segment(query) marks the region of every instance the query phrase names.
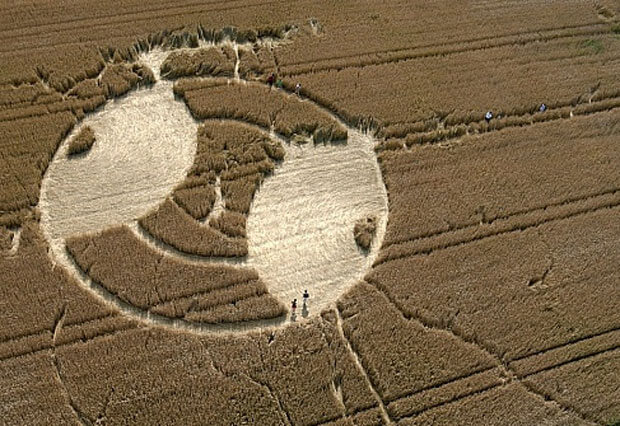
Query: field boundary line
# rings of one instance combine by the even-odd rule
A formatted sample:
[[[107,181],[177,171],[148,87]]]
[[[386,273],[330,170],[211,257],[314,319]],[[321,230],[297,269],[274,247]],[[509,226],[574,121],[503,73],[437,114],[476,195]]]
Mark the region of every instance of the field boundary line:
[[[451,120],[446,126],[445,121],[450,114],[441,119],[437,117],[419,120],[385,124],[379,131],[379,136],[383,136],[385,142],[392,140],[404,140],[408,147],[434,144],[454,139],[459,139],[466,135],[475,135],[489,133],[515,127],[529,127],[534,125],[572,118],[571,114],[575,116],[585,116],[612,111],[620,106],[620,90],[614,89],[611,93],[598,97],[590,93],[590,99],[586,100],[586,94],[575,95],[581,99],[576,102],[569,100],[548,105],[545,112],[538,111],[538,104],[528,108],[522,107],[511,112],[496,111],[496,119],[488,125],[483,118],[466,118]],[[423,131],[410,130],[420,125],[424,125],[433,120],[437,120],[434,129]],[[404,148],[392,149],[379,145],[382,150],[397,151]],[[399,127],[405,128],[401,131],[391,130]],[[418,141],[408,141],[409,138],[418,138]],[[474,128],[473,125],[484,126],[483,128]]]
[[[40,25],[31,25],[23,27],[16,27],[0,30],[0,41],[4,41],[25,36],[34,36],[41,37],[64,31],[69,31],[77,29],[88,28],[88,26],[72,26],[73,23],[96,21],[102,21],[109,18],[120,18],[128,16],[143,16],[147,13],[151,18],[151,15],[161,11],[168,11],[185,7],[192,8],[196,6],[207,6],[217,4],[221,4],[221,0],[215,0],[211,1],[207,1],[190,3],[185,5],[171,8],[167,7],[160,7],[147,10],[142,10],[138,11],[104,15],[99,15],[92,17],[88,17],[71,19],[59,22],[51,22]],[[14,32],[19,32],[25,30],[39,30],[43,27],[53,27],[55,26],[64,26],[67,28],[60,28],[47,32],[31,32],[27,34],[14,34],[4,38],[3,34]],[[11,10],[13,7],[7,8],[0,8],[1,11]],[[107,21],[105,25],[112,25],[116,23]],[[153,19],[160,18],[161,16],[154,15]],[[122,21],[119,23],[125,23],[128,21]]]
[[[533,357],[541,355],[554,350],[562,349],[570,345],[581,343],[590,339],[600,337],[620,331],[620,327],[614,327],[614,328],[584,336],[576,339],[570,340],[564,343],[556,345],[537,351],[511,359],[510,362],[523,361]]]
[[[532,376],[559,368],[566,365],[586,359],[590,358],[620,349],[620,344],[614,344],[613,346],[606,348],[590,353],[586,354],[567,360],[561,362],[554,365],[545,367],[519,376],[520,379],[525,379]]]
[[[538,34],[545,32],[559,31],[608,25],[597,20],[590,23],[560,26],[562,27],[541,28],[502,34],[470,38],[464,40],[452,41],[414,45],[391,49],[376,50],[357,54],[337,55],[318,59],[320,61],[326,61],[344,59],[354,59],[364,55],[376,55],[402,52],[416,49],[433,48],[438,47],[455,46],[470,43],[486,41],[500,38],[504,38],[524,36]],[[317,60],[302,60],[283,65],[290,66],[313,64],[317,62]]]
[[[551,122],[571,120],[573,116],[579,116],[586,117],[592,115],[606,113],[614,111],[620,107],[620,97],[611,97],[589,103],[579,103],[572,111],[563,111],[555,110],[560,113],[557,117],[550,114],[543,120],[532,114],[528,116],[527,114],[519,115],[506,115],[502,116],[501,120],[510,121],[515,121],[506,123],[501,121],[481,129],[473,129],[473,125],[482,125],[483,121],[474,121],[469,124],[462,124],[450,125],[443,130],[439,130],[422,133],[409,133],[403,136],[392,137],[383,141],[383,143],[391,141],[405,140],[403,148],[388,148],[380,144],[378,145],[380,149],[392,151],[407,150],[415,146],[419,146],[432,145],[460,139],[466,136],[471,136],[482,135],[501,131],[505,129],[523,128],[527,128]],[[418,141],[409,141],[408,138],[418,138]],[[567,110],[570,107],[560,107]],[[438,136],[433,134],[439,132]],[[521,118],[523,121],[516,121]]]
[[[242,4],[232,7],[223,7],[208,9],[201,8],[188,12],[178,12],[145,17],[141,19],[136,18],[115,22],[114,25],[134,24],[144,21],[151,21],[159,19],[182,16],[188,18],[191,16],[211,12],[216,12],[229,11],[254,7],[259,7],[286,2],[281,0],[272,0],[260,3],[256,3],[248,5]],[[76,41],[57,43],[46,43],[37,45],[21,47],[21,49],[26,49],[30,51],[69,45],[86,45],[99,44],[107,39],[96,39],[81,41]],[[105,28],[110,26],[109,22],[95,25],[85,25],[73,27],[68,30],[53,31],[45,35],[49,35],[55,32],[60,32],[65,31],[69,32],[84,29],[94,30],[96,28]],[[15,49],[7,49],[5,50],[0,50],[0,55],[15,53]],[[119,38],[130,39],[136,37],[129,34],[125,36],[119,36]],[[40,39],[41,35],[37,35],[32,39]],[[19,38],[18,34],[12,38]],[[6,39],[1,40],[6,42]]]
[[[186,299],[191,299],[195,297],[206,296],[211,293],[215,291],[227,289],[235,286],[240,285],[248,284],[254,282],[261,282],[260,279],[248,279],[241,281],[232,283],[228,285],[208,290],[200,290],[196,292],[189,294],[185,294],[172,297],[172,298],[159,301],[150,305],[149,309],[155,308],[168,303],[177,302]],[[244,299],[254,297],[258,297],[258,295],[253,295],[244,297]],[[219,306],[221,305],[213,305],[213,307]],[[235,299],[238,300],[243,300],[241,299]],[[210,308],[205,309],[209,310]]]
[[[445,332],[466,344],[473,344],[476,348],[487,356],[494,360],[495,365],[494,368],[499,368],[503,376],[507,378],[506,384],[514,382],[520,384],[524,390],[539,399],[543,399],[543,403],[548,401],[552,403],[558,410],[578,417],[584,421],[591,424],[598,424],[573,407],[562,403],[553,398],[549,395],[544,395],[520,379],[504,358],[494,350],[490,349],[490,345],[474,337],[470,338],[456,331],[450,326],[443,326],[436,324],[419,314],[408,314],[401,308],[399,304],[390,297],[388,292],[380,284],[368,282],[380,292],[386,299],[401,315],[405,320],[409,321],[414,320],[419,323],[424,327],[431,330],[440,330]]]
[[[22,339],[29,338],[34,336],[43,335],[50,332],[49,328],[44,328],[38,330],[4,338],[0,342],[0,346],[4,344],[14,342]],[[109,313],[104,315],[96,317],[91,318],[83,321],[78,321],[71,323],[63,324],[63,328],[71,328],[78,327],[94,322],[112,317],[120,317],[120,315],[113,313]]]
[[[341,338],[345,344],[347,349],[352,356],[357,368],[360,372],[373,396],[377,402],[380,409],[383,420],[388,424],[393,424],[393,422],[382,398],[376,389],[370,377],[364,368],[360,357],[353,347],[350,341],[345,334],[342,324],[343,320],[339,309],[337,307],[334,310],[336,314],[336,327]]]
[[[65,381],[63,377],[62,368],[60,361],[57,356],[56,351],[57,344],[56,342],[58,333],[63,326],[67,311],[66,304],[63,305],[60,313],[55,320],[52,330],[51,359],[52,364],[55,370],[56,379],[61,389],[61,393],[79,422],[83,425],[92,424],[92,422],[76,405],[65,384]]]
[[[569,219],[576,217],[588,215],[606,209],[612,210],[620,206],[620,199],[594,207],[586,208],[555,216],[548,217],[542,220],[532,221],[530,223],[512,227],[508,226],[507,228],[489,232],[485,234],[472,237],[438,245],[429,248],[419,249],[414,249],[410,252],[405,251],[404,253],[388,254],[381,257],[373,264],[373,268],[384,264],[398,260],[411,257],[427,255],[455,247],[460,247],[486,239],[518,232],[524,231],[528,229],[537,228],[545,224]]]
[[[289,412],[285,409],[280,399],[274,391],[271,386],[264,382],[260,381],[253,377],[249,374],[241,372],[240,375],[246,377],[250,381],[255,383],[259,386],[265,389],[269,395],[274,401],[282,418],[287,426],[293,426],[294,424],[291,419]],[[261,354],[262,357],[262,351]]]
[[[412,392],[410,391],[402,393],[386,400],[389,405],[395,402],[420,394],[433,390],[439,389],[447,385],[453,384],[490,371],[499,368],[495,365],[488,367],[486,367],[465,373],[446,380],[441,381],[437,383],[417,389]],[[374,283],[367,282],[375,287],[377,287]],[[408,321],[412,321],[409,319],[405,316]]]
[[[96,334],[87,338],[78,338],[65,342],[56,345],[56,349],[62,347],[70,346],[78,344],[85,343],[105,337],[121,333],[127,331],[143,328],[143,327],[136,323],[130,323],[123,327],[114,330]],[[33,355],[52,350],[55,349],[50,338],[50,342],[43,345],[43,347],[33,350],[29,350],[7,356],[0,356],[0,363]]]
[[[285,425],[289,426],[293,425],[290,415],[283,405],[279,398],[270,385],[259,380],[258,380],[249,373],[245,372],[239,372],[235,373],[245,378],[249,381],[266,390],[270,397],[274,402]],[[215,360],[211,352],[204,342],[200,342],[209,355],[209,360],[211,368],[218,374],[227,379],[235,379],[234,375],[225,372],[220,366],[216,364]],[[263,353],[259,348],[259,354],[261,358],[261,364],[264,365]]]
[[[408,419],[416,417],[428,411],[447,405],[458,402],[465,399],[481,394],[499,387],[505,387],[512,383],[514,383],[510,381],[503,383],[497,383],[484,386],[480,388],[471,390],[471,391],[450,399],[444,401],[440,401],[436,403],[423,407],[418,410],[415,410],[408,414],[399,417],[399,420]]]
[[[96,100],[98,98],[102,98],[103,95],[95,95],[90,97],[84,98],[73,99],[55,100],[48,103],[42,103],[34,104],[24,107],[19,107],[15,111],[10,108],[0,111],[0,122],[9,122],[27,119],[34,117],[38,117],[66,112],[73,112],[73,109],[82,108],[85,106],[89,106],[88,101]],[[33,108],[37,107],[41,110],[27,116],[27,112],[23,109]],[[108,100],[104,100],[101,105],[98,105],[95,109],[96,112],[104,103],[108,102]],[[54,110],[50,110],[50,107],[53,107],[58,105],[58,109]],[[80,104],[71,104],[71,102],[77,100]],[[121,99],[121,96],[120,96],[114,99]]]
[[[447,385],[453,384],[493,370],[498,366],[492,366],[464,374],[429,386],[418,389],[413,392],[407,392],[386,400],[388,406],[395,402],[401,401],[417,395],[425,393],[432,390],[437,390]],[[567,348],[600,337],[620,331],[618,327],[604,331],[588,335],[548,348],[543,349],[532,354],[527,355],[508,360],[508,365],[519,361],[527,361],[527,359],[555,350]],[[524,379],[544,371],[549,371],[562,366],[608,352],[619,348],[620,346],[614,342],[611,346],[562,361],[558,363],[525,373],[517,373],[516,376],[520,379]],[[368,283],[379,288],[380,284],[367,280]],[[404,315],[406,319],[409,319]]]
[[[437,57],[444,57],[464,53],[515,46],[523,46],[538,42],[548,42],[562,39],[606,34],[610,32],[607,24],[594,24],[589,27],[598,25],[602,28],[597,30],[585,31],[578,33],[573,33],[550,35],[539,35],[539,32],[531,32],[531,37],[518,40],[509,40],[481,45],[475,45],[485,41],[493,41],[493,36],[481,41],[468,42],[469,46],[457,43],[450,45],[442,45],[408,49],[409,53],[396,53],[385,59],[361,59],[365,57],[374,56],[387,52],[378,52],[370,55],[362,54],[355,58],[361,60],[357,62],[350,62],[332,66],[328,61],[338,61],[338,58],[322,60],[328,63],[319,67],[309,62],[305,67],[295,70],[295,65],[283,65],[282,75],[286,77],[293,77],[303,75],[357,68],[357,69],[374,66],[406,62],[419,59]],[[450,46],[442,50],[429,50],[435,47],[443,47]],[[502,36],[506,38],[519,36]],[[321,63],[318,59],[314,64]],[[294,68],[287,72],[287,68]]]
[[[434,404],[401,417],[399,417],[399,420],[408,419],[416,417],[423,413],[445,405],[448,405],[473,396],[478,395],[499,387],[505,387],[513,383],[525,380],[532,375],[538,374],[537,372],[520,377],[515,380],[509,380],[504,383],[500,383],[488,386],[468,393],[449,400]],[[611,350],[607,350],[594,353],[571,361],[554,367],[551,369],[592,357],[597,356],[610,351]],[[603,423],[599,423],[595,421],[583,419],[590,423],[603,425]],[[619,349],[620,347],[616,347],[615,349]]]
[[[579,202],[601,197],[608,195],[614,195],[620,191],[620,188],[614,188],[581,196],[570,197],[564,200],[540,206],[534,206],[526,209],[520,210],[490,218],[483,223],[487,225],[492,225],[495,221],[508,220],[517,217],[539,212],[543,212],[551,208],[565,206]],[[480,222],[471,222],[456,226],[448,230],[442,230],[419,235],[412,237],[404,238],[392,241],[383,245],[382,250],[386,249],[390,247],[432,238],[448,234],[458,231],[470,228],[476,228],[480,226]]]
[[[250,379],[254,381],[260,385],[266,387],[270,395],[276,402],[282,416],[284,416],[284,420],[291,426],[295,425],[291,418],[289,411],[284,407],[284,405],[277,394],[272,387],[266,382],[261,381],[250,375],[248,375]],[[265,365],[264,355],[262,350],[259,349],[259,354],[261,362],[261,365]]]
[[[18,341],[24,339],[30,338],[36,336],[41,336],[50,332],[49,328],[44,328],[46,329],[41,329],[33,332],[25,333],[17,335],[4,338],[0,341],[0,345],[1,345]]]
[[[117,313],[113,312],[111,312],[100,316],[94,317],[90,319],[82,321],[78,321],[70,323],[64,324],[63,322],[63,328],[68,329],[66,328],[71,328],[78,327],[91,323],[103,320],[110,318],[118,318],[123,317]]]

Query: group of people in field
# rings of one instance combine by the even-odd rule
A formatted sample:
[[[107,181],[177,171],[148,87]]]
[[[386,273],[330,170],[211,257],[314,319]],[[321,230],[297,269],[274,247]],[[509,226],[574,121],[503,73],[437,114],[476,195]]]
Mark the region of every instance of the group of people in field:
[[[302,295],[303,303],[302,312],[302,316],[306,317],[308,313],[308,300],[310,296],[309,295],[308,290],[304,290],[304,291]],[[291,319],[294,321],[296,317],[296,310],[298,305],[297,300],[298,299],[294,299],[291,303]]]
[[[487,111],[484,117],[486,122],[489,123],[494,116],[492,111]],[[542,103],[539,108],[538,111],[541,112],[545,112],[547,109],[547,107],[545,103]]]
[[[271,73],[267,78],[267,83],[270,87],[270,88],[274,86],[279,89],[283,89],[283,83],[282,79],[278,76],[275,75],[275,73]],[[300,96],[301,88],[301,83],[297,82],[295,86],[295,91],[296,95]]]

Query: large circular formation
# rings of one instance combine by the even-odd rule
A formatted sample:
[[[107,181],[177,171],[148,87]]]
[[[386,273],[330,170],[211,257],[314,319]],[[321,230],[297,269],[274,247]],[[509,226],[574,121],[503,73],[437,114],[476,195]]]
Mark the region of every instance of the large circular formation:
[[[171,195],[191,172],[197,153],[197,134],[206,121],[194,119],[183,99],[175,98],[173,82],[159,76],[159,67],[167,52],[155,51],[143,55],[140,61],[154,70],[155,84],[134,90],[85,117],[61,144],[44,176],[41,192],[41,223],[55,260],[74,274],[82,284],[125,313],[143,320],[200,332],[243,331],[288,323],[314,316],[335,302],[341,294],[363,278],[376,256],[384,234],[387,220],[387,194],[374,151],[375,142],[371,135],[349,127],[347,141],[338,143],[313,143],[237,118],[222,117],[208,120],[240,127],[281,145],[284,157],[265,177],[252,195],[251,206],[240,232],[248,242],[246,255],[228,257],[201,255],[181,250],[144,229],[139,220],[171,200]],[[378,224],[369,250],[359,248],[353,235],[355,222],[373,216]],[[219,285],[214,275],[232,270],[258,275],[256,282],[264,283],[267,293],[249,285],[245,278],[227,288]],[[70,142],[86,126],[94,131],[96,141],[88,152],[76,156],[67,155]],[[154,289],[140,288],[141,282],[154,282],[155,278],[133,279],[149,268],[151,258],[164,266],[159,276],[174,277]],[[234,184],[223,185],[220,176],[212,183],[218,192],[209,217],[217,219]],[[282,90],[283,100],[319,110],[343,127],[343,122],[319,105]],[[260,309],[261,303],[280,304],[270,315],[250,317],[230,313],[243,309]],[[202,230],[210,226],[208,220],[193,218],[192,229]],[[239,78],[227,81],[231,91],[248,83]],[[140,297],[150,291],[157,291],[157,305]],[[127,253],[145,257],[143,263],[129,262]],[[208,292],[193,281],[210,281],[214,283]],[[209,301],[215,291],[223,303],[216,306]],[[300,300],[297,313],[290,309],[292,299]],[[306,289],[311,296],[302,307],[302,293]],[[229,299],[236,292],[249,294],[238,300]],[[129,251],[120,258],[113,247],[118,242],[118,250]],[[67,240],[76,241],[74,250],[67,250]],[[196,304],[203,304],[200,316],[196,312]],[[221,317],[214,317],[214,312],[222,312]]]

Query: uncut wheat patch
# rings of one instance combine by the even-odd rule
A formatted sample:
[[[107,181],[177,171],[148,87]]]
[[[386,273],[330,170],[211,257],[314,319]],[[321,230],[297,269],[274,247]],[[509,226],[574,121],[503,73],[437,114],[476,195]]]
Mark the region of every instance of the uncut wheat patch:
[[[95,141],[95,134],[92,128],[88,126],[84,126],[80,131],[69,143],[67,150],[67,154],[68,156],[84,153],[88,151],[91,148]]]
[[[268,129],[273,125],[276,132],[286,137],[290,137],[296,134],[312,137],[318,142],[336,141],[346,139],[348,131],[328,114],[295,96],[288,94],[284,91],[256,83],[252,84],[230,84],[226,81],[209,80],[197,82],[181,81],[175,84],[175,93],[185,99],[190,109],[195,116],[205,119],[212,118],[226,118],[242,120]]]

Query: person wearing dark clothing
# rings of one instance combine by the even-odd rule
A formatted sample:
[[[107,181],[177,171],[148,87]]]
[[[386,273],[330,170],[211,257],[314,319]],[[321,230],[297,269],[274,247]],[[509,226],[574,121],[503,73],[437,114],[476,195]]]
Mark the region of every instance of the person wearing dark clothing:
[[[267,81],[267,82],[270,87],[273,86],[273,85],[275,81],[275,75],[276,74],[272,73],[268,76]]]

